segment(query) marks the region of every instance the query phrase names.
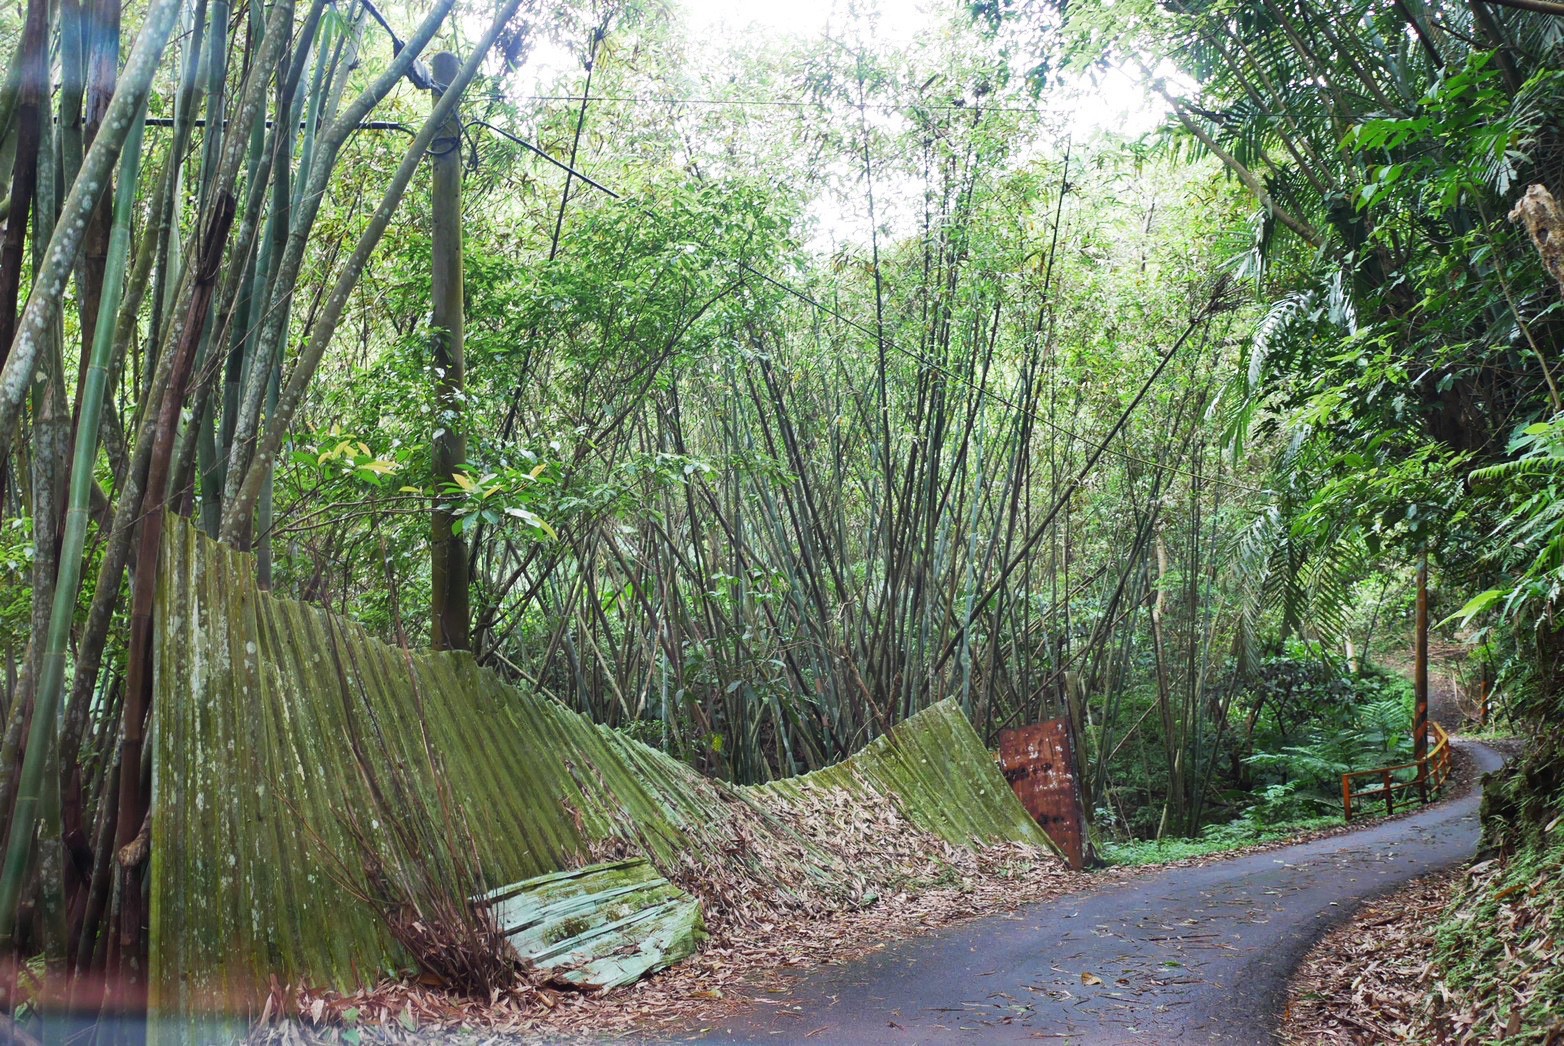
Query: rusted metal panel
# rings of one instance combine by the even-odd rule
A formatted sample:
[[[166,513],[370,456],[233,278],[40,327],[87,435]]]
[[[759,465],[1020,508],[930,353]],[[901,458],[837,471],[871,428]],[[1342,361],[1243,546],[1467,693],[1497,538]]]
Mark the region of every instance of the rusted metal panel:
[[[1001,770],[1025,808],[1063,852],[1073,868],[1079,871],[1085,864],[1085,830],[1080,791],[1074,768],[1075,764],[1067,719],[1054,719],[1003,732],[999,736],[999,759]]]

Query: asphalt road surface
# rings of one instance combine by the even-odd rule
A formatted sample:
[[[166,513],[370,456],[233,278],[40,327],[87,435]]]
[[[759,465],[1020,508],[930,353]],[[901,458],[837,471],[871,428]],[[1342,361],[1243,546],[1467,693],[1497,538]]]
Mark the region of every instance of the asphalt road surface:
[[[1284,1002],[1288,978],[1317,939],[1361,903],[1416,878],[1470,858],[1478,842],[1478,789],[1466,796],[1353,833],[1200,866],[1171,869],[1110,888],[1052,899],[1011,914],[968,922],[931,936],[896,942],[850,964],[815,968],[788,989],[705,1031],[708,1041],[827,1044],[1040,1041],[1080,1043],[1270,1043]],[[1503,758],[1480,743],[1464,744],[1483,772],[1498,768]]]

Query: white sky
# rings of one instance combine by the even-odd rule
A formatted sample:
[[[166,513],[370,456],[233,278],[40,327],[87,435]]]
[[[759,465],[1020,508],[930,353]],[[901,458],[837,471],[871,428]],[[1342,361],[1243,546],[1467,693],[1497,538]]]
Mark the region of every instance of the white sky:
[[[687,16],[691,33],[698,38],[722,39],[741,29],[752,41],[757,37],[808,39],[826,34],[835,13],[839,20],[848,0],[676,0]],[[1059,110],[1078,138],[1106,130],[1134,138],[1155,128],[1166,115],[1166,107],[1145,88],[1138,78],[1122,70],[1113,70],[1101,82],[1072,89],[1068,83],[1056,83],[1041,103]],[[918,0],[858,0],[863,6],[878,10],[877,38],[892,46],[909,43],[935,23],[929,4]],[[534,89],[563,75],[566,79],[579,73],[580,63],[571,53],[545,44],[534,50],[519,81]],[[930,0],[934,3],[956,3],[960,0]]]
[[[934,30],[938,20],[930,11],[962,0],[733,0],[671,0],[681,6],[688,21],[687,30],[695,40],[746,39],[751,46],[775,40],[779,47],[788,42],[822,37],[843,19],[849,3],[876,12],[874,34],[877,43],[890,48],[911,45],[920,35]],[[1134,138],[1152,130],[1166,118],[1166,106],[1145,87],[1139,77],[1117,68],[1091,84],[1057,79],[1037,104],[1060,113],[1056,126],[1066,128],[1076,145],[1104,131]],[[814,223],[809,246],[824,253],[844,244],[862,244],[868,237],[867,219],[858,201],[836,200],[821,194],[808,209]],[[543,45],[534,51],[519,79],[529,84],[520,90],[538,90],[546,84],[570,83],[581,74],[579,60],[566,49]],[[919,199],[913,186],[881,185],[878,195],[894,204],[896,198]],[[1015,143],[1014,157],[1019,161],[1063,144],[1038,142],[1029,144]],[[888,231],[899,224],[895,207],[882,204],[881,219]]]
[[[750,28],[778,35],[788,35],[806,38],[824,33],[834,11],[839,13],[843,5],[835,0],[682,0],[682,6],[690,19],[692,28],[699,32],[724,28]],[[877,5],[881,15],[881,29],[887,43],[905,43],[930,22],[919,3],[908,0],[883,0]]]
[[[1043,102],[1062,111],[1078,136],[1106,130],[1136,138],[1160,124],[1167,108],[1134,77],[1120,69],[1112,72],[1099,83],[1073,88],[1059,83]],[[843,0],[679,0],[696,35],[716,34],[720,30],[744,29],[776,36],[812,37],[824,34],[834,14],[844,7]],[[893,46],[910,42],[934,23],[929,4],[913,0],[860,0],[879,11],[878,38]]]

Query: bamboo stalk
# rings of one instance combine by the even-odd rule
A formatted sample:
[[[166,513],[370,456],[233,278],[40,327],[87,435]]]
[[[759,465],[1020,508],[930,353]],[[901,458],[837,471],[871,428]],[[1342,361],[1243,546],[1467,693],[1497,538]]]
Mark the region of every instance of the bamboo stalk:
[[[279,395],[276,412],[269,420],[265,434],[237,484],[232,483],[238,472],[231,456],[229,478],[234,494],[225,498],[223,538],[233,543],[245,532],[261,490],[308,385],[334,334],[349,296],[386,229],[418,165],[440,127],[459,101],[460,97],[508,19],[519,9],[523,0],[507,0],[474,51],[463,64],[402,160],[371,220],[359,238],[311,332],[310,337]],[[432,36],[435,26],[426,24],[428,29],[400,52],[409,66],[418,49]],[[440,0],[434,11],[442,16],[449,10],[451,0]],[[241,430],[236,433],[236,452],[245,438]]]
[[[103,126],[83,160],[80,175],[72,182],[53,236],[49,239],[44,261],[0,373],[0,461],[7,456],[23,396],[32,381],[44,343],[63,298],[67,276],[72,269],[94,207],[107,186],[123,146],[142,108],[179,10],[179,0],[152,0],[140,33],[122,71],[119,84],[105,114]]]
[[[94,466],[98,449],[97,435],[106,392],[108,370],[114,347],[114,326],[128,258],[131,218],[139,182],[142,115],[138,110],[125,140],[115,198],[114,220],[105,270],[105,300],[100,308],[78,424],[58,574],[54,582],[52,608],[36,694],[37,703],[4,863],[0,868],[0,942],[8,941],[32,841],[31,825],[63,689],[66,652],[80,585]]]

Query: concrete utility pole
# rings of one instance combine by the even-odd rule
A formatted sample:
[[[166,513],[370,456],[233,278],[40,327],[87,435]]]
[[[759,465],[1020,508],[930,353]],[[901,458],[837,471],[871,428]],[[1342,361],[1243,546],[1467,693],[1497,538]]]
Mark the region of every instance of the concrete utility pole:
[[[432,443],[432,470],[435,484],[450,483],[457,468],[466,461],[466,443],[462,425],[464,381],[464,316],[461,192],[461,125],[455,110],[429,146],[433,168],[432,191],[432,360],[435,371],[435,426]],[[436,649],[470,649],[469,567],[465,542],[454,532],[450,501],[437,496],[432,513],[431,590],[432,646]],[[455,55],[440,52],[431,59],[435,103],[456,76],[460,65]]]

